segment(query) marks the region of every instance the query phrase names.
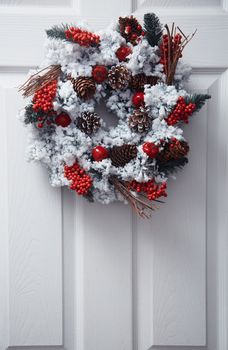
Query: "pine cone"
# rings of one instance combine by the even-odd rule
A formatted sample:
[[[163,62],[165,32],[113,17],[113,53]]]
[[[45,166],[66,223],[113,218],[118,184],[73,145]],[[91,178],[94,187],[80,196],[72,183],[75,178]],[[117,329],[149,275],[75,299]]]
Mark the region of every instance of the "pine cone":
[[[110,158],[113,165],[117,167],[122,167],[124,166],[133,159],[136,158],[137,154],[137,149],[136,145],[125,144],[121,146],[114,146],[110,151]]]
[[[110,70],[108,74],[108,82],[110,86],[114,89],[123,89],[127,88],[128,85],[131,77],[131,74],[129,70],[123,65],[116,65],[118,66],[113,66]]]
[[[85,112],[80,115],[82,116],[77,119],[77,127],[83,132],[88,135],[90,135],[97,131],[100,128],[101,124],[101,119],[96,113],[90,112]]]
[[[148,76],[145,78],[147,78],[146,80],[146,84],[151,85],[151,86],[156,85],[158,81],[158,77],[154,76]]]
[[[147,113],[145,109],[136,109],[133,114],[129,118],[129,127],[134,131],[140,133],[142,133],[149,130],[151,126],[151,120]]]
[[[186,156],[189,151],[189,145],[184,141],[175,140],[170,143],[165,145],[165,147],[163,151],[160,154],[158,158],[161,163],[164,162],[169,161],[173,159],[177,160],[182,158]]]
[[[73,87],[75,91],[80,98],[84,100],[87,100],[93,97],[95,93],[96,89],[96,87],[95,83],[92,78],[88,77],[80,77],[76,78],[71,78],[71,81],[73,85]]]
[[[139,73],[131,78],[130,86],[132,89],[139,90],[139,91],[144,89],[144,85],[148,84],[151,85],[156,85],[158,80],[158,77],[151,76],[147,76],[143,73]]]
[[[144,86],[147,82],[147,78],[145,74],[143,73],[138,74],[133,76],[132,77],[130,84],[131,88],[137,90],[143,90],[144,88]]]
[[[120,34],[124,37],[127,42],[131,42],[134,46],[135,45],[138,43],[138,38],[141,34],[142,36],[142,28],[137,19],[132,16],[128,17],[119,17],[119,28]]]

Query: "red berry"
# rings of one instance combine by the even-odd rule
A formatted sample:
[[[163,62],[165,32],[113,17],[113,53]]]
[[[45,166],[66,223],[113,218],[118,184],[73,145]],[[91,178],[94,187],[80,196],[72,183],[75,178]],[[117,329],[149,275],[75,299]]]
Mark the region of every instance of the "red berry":
[[[107,149],[105,147],[101,146],[95,146],[97,147],[93,148],[92,152],[92,156],[95,161],[100,161],[104,159],[108,158],[109,154]]]
[[[126,26],[125,29],[125,33],[128,34],[131,32],[131,26]]]
[[[92,70],[92,74],[93,78],[96,82],[101,83],[107,79],[108,71],[106,67],[102,65],[96,65],[98,66],[94,66]]]
[[[38,123],[37,126],[39,128],[43,128],[43,123]]]
[[[121,61],[125,61],[128,55],[130,55],[132,53],[132,49],[128,46],[122,46],[116,51],[116,55],[120,62]]]
[[[64,113],[62,113],[58,115],[55,119],[55,123],[59,126],[66,127],[71,123],[71,119],[68,114]]]
[[[158,155],[159,151],[159,147],[154,144],[155,143],[149,142],[147,142],[143,144],[143,150],[150,158],[154,158]]]
[[[137,26],[137,30],[140,31],[141,31],[142,27],[140,24]]]
[[[133,33],[131,36],[131,38],[133,41],[137,39],[137,34]]]
[[[144,93],[142,92],[137,92],[133,95],[132,100],[132,102],[135,107],[138,108],[139,108],[139,107],[144,105]]]

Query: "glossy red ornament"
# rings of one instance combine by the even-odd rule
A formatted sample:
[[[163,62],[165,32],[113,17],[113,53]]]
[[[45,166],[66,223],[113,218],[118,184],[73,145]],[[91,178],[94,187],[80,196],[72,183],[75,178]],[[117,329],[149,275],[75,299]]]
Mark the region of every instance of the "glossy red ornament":
[[[128,46],[122,46],[116,51],[116,55],[120,62],[121,61],[125,61],[128,55],[130,55],[132,53],[132,49]]]
[[[144,93],[142,92],[137,92],[133,95],[132,100],[132,102],[135,107],[138,108],[144,105]]]
[[[109,154],[107,149],[105,147],[101,146],[97,146],[93,148],[92,152],[92,156],[95,161],[100,161],[104,159],[108,158]]]
[[[92,76],[94,80],[98,83],[101,83],[107,79],[108,72],[107,68],[103,65],[96,65],[98,66],[94,66],[92,70]]]
[[[151,142],[146,142],[145,144],[144,142],[142,149],[143,147],[143,151],[151,158],[155,158],[158,155],[159,151],[159,147],[153,143]]]
[[[55,123],[59,126],[66,127],[71,123],[71,119],[68,114],[64,113],[60,113],[55,119]]]

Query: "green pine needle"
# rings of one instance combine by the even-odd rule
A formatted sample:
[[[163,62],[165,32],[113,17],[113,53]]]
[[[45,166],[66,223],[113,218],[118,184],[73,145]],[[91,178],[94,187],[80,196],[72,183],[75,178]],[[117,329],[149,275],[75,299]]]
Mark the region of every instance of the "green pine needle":
[[[66,24],[61,24],[63,25],[55,25],[50,28],[52,29],[46,30],[46,32],[47,36],[51,38],[56,39],[66,40],[66,38],[65,31],[69,29],[70,26]]]
[[[159,172],[163,172],[167,177],[169,174],[173,174],[175,173],[179,170],[183,168],[188,162],[188,159],[185,157],[178,159],[177,160],[173,159],[169,161],[165,162],[159,163],[159,160],[157,164],[158,166]]]
[[[25,110],[26,110],[24,119],[24,123],[26,124],[35,123],[37,122],[39,117],[43,115],[43,113],[41,112],[35,112],[33,108],[33,105],[31,104],[27,106],[26,105]]]
[[[196,110],[194,111],[199,111],[203,106],[205,104],[206,100],[211,98],[211,96],[207,94],[193,94],[191,95],[186,98],[186,102],[189,103],[194,103],[196,106]]]
[[[148,13],[144,15],[144,26],[145,36],[151,46],[155,46],[158,45],[161,39],[162,33],[162,28],[158,17],[153,13]]]

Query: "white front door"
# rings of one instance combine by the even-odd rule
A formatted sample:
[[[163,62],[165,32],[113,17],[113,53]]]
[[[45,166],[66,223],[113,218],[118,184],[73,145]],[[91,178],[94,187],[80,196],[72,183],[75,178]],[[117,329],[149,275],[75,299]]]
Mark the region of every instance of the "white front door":
[[[228,344],[228,188],[228,137],[228,71],[228,0],[222,0],[115,0],[32,0],[0,0],[0,104],[1,116],[0,159],[1,163],[0,230],[0,350],[10,349],[35,350],[38,345],[41,350],[53,349],[78,350],[191,350],[228,350]],[[175,21],[185,33],[192,33],[197,27],[198,33],[185,52],[185,59],[194,66],[193,75],[189,83],[189,89],[211,94],[212,99],[184,130],[191,147],[190,163],[177,175],[178,181],[170,181],[168,199],[153,216],[151,220],[145,221],[136,218],[128,207],[118,203],[107,206],[88,203],[67,190],[54,189],[49,186],[46,172],[40,165],[27,164],[25,160],[26,131],[16,119],[17,110],[22,106],[23,102],[17,91],[17,86],[24,82],[28,69],[41,63],[43,55],[44,30],[54,24],[65,22],[76,23],[79,17],[85,18],[96,28],[104,27],[120,15],[126,15],[132,12],[141,20],[145,12],[156,12],[163,23]]]

